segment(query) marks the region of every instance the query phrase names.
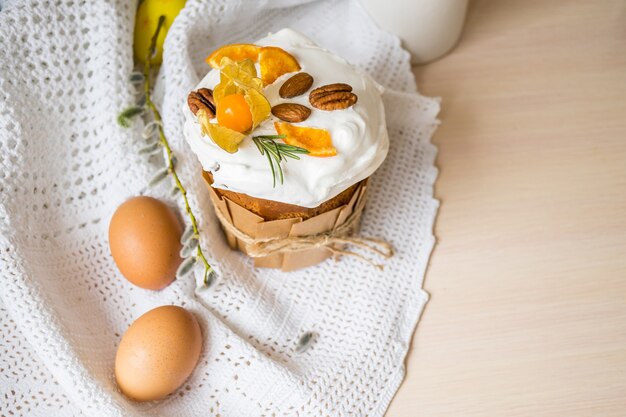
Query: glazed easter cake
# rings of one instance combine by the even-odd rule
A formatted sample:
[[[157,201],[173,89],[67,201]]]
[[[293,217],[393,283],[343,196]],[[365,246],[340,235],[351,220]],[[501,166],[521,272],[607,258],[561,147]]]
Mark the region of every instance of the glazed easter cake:
[[[381,97],[382,88],[366,74],[291,29],[283,29],[252,44],[227,45],[213,52],[206,60],[212,69],[189,94],[185,111],[184,135],[191,149],[199,159],[216,211],[231,245],[254,257],[256,265],[290,270],[317,263],[341,250],[340,239],[328,239],[336,232],[342,237],[355,231],[364,202],[367,179],[381,165],[388,151],[389,143]]]

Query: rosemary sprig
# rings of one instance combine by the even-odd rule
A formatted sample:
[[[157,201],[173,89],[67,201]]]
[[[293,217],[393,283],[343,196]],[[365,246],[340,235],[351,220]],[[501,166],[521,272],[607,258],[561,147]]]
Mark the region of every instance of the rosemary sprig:
[[[261,154],[267,157],[273,177],[273,187],[276,187],[277,174],[282,185],[284,182],[284,176],[280,161],[286,160],[287,157],[298,160],[301,158],[296,154],[309,154],[308,150],[300,147],[276,142],[276,139],[284,139],[286,135],[261,135],[252,137],[252,139]]]
[[[187,197],[187,192],[179,178],[175,168],[175,158],[168,141],[164,133],[161,115],[152,100],[151,91],[150,76],[151,66],[150,62],[156,51],[156,41],[165,20],[165,16],[161,15],[159,18],[157,27],[151,39],[151,43],[148,49],[143,70],[143,79],[145,98],[145,105],[151,112],[158,130],[159,141],[160,145],[164,147],[167,161],[167,171],[172,177],[175,183],[175,187],[180,191],[185,205],[185,210],[190,221],[191,227],[193,231],[192,237],[198,239],[199,235],[199,230],[196,218],[192,210]],[[206,287],[213,281],[215,272],[207,260],[202,250],[200,245],[196,245],[196,257],[189,257],[180,267],[186,266],[185,270],[181,275],[189,271],[191,266],[197,261],[201,261],[204,267],[203,283]],[[128,123],[119,123],[125,127],[129,127],[131,123],[127,121],[141,112],[131,111],[127,109],[121,113],[118,118],[118,122],[124,121]]]

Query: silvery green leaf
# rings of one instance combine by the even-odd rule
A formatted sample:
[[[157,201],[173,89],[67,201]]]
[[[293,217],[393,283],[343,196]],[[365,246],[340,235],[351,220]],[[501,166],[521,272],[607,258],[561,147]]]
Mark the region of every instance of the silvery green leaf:
[[[204,287],[209,288],[213,286],[213,285],[216,281],[218,276],[217,275],[216,271],[211,268],[210,271],[205,271],[204,283]]]
[[[209,286],[208,288],[207,286],[203,284],[197,287],[196,288],[196,293],[203,293],[209,290]]]
[[[176,155],[172,154],[171,157],[171,161],[174,168],[176,168],[178,163],[178,157],[177,159]]]
[[[153,143],[149,145],[142,148],[137,152],[140,154],[154,154],[160,148],[160,144],[158,143]]]
[[[117,119],[117,123],[121,126],[125,128],[129,128],[134,118],[143,113],[144,110],[143,107],[133,106],[125,109],[118,115]]]
[[[184,245],[193,235],[194,237],[194,230],[192,226],[190,225],[186,227],[186,228],[182,235],[181,240],[181,241]]]
[[[174,186],[170,192],[170,196],[172,197],[176,197],[180,192],[179,188],[175,186],[175,188]]]
[[[312,341],[313,341],[315,334],[316,333],[310,332],[306,332],[301,336],[296,345],[295,350],[296,353],[302,353],[307,350],[310,346]]]
[[[198,239],[194,237],[188,240],[183,247],[180,252],[180,256],[183,258],[190,256],[197,247],[199,242],[198,243]]]
[[[160,143],[158,135],[153,135],[145,139],[146,143],[151,144],[156,143]]]
[[[213,286],[217,279],[217,273],[212,269],[210,270],[204,270],[203,273],[204,276],[202,284],[196,288],[196,293],[200,293],[204,292],[208,290]]]
[[[146,102],[146,96],[147,95],[143,94],[137,99],[136,104],[137,106],[141,107],[145,106]]]
[[[129,79],[130,83],[134,85],[141,85],[144,81],[145,79],[143,73],[139,72],[140,71],[135,71],[130,74]]]
[[[164,180],[167,176],[169,172],[167,168],[163,168],[162,170],[158,171],[150,181],[148,186],[152,187],[158,184]]]
[[[155,121],[150,121],[152,122],[147,123],[144,128],[142,134],[142,136],[146,139],[156,134],[161,124],[159,122]]]
[[[184,260],[178,268],[176,275],[177,277],[181,278],[185,276],[190,273],[193,269],[194,265],[196,261],[195,257],[189,257]]]

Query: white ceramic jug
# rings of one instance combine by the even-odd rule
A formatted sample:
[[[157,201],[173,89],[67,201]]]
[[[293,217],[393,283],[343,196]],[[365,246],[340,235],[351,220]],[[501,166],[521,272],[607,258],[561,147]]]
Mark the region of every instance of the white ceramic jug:
[[[461,34],[465,18],[468,0],[360,0],[364,7],[381,28],[399,36],[403,42],[403,46],[412,54],[412,63],[417,64],[425,63],[441,57],[455,46]]]

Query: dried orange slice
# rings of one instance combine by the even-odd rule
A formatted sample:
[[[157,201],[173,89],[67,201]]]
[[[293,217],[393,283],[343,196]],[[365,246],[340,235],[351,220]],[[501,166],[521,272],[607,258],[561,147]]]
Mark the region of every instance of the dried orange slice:
[[[199,121],[201,125],[202,133],[208,135],[214,143],[227,152],[234,153],[238,151],[239,144],[245,139],[246,135],[210,122],[210,119],[204,110],[199,110],[197,114]]]
[[[258,56],[260,67],[261,78],[264,85],[272,84],[275,80],[284,74],[299,71],[301,68],[297,60],[290,54],[281,48],[275,47],[261,47]]]
[[[331,136],[328,130],[309,127],[303,127],[295,126],[291,124],[283,122],[275,122],[275,126],[276,130],[279,135],[285,135],[284,142],[290,145],[304,148],[308,150],[310,156],[324,157],[335,156],[337,152],[336,148],[333,146]]]
[[[245,59],[250,59],[253,61],[257,61],[260,47],[252,44],[230,44],[220,48],[211,53],[205,60],[212,68],[220,68],[222,58],[227,57],[235,61],[241,61]]]

